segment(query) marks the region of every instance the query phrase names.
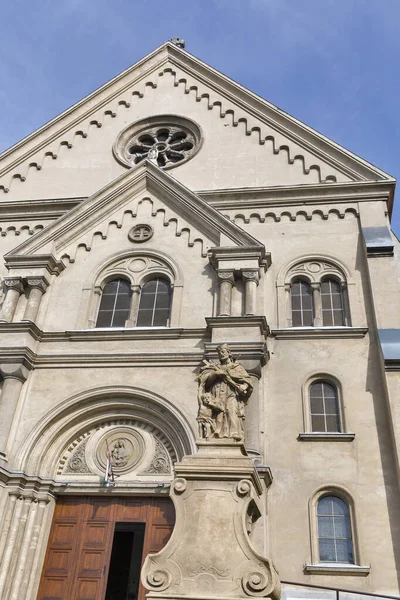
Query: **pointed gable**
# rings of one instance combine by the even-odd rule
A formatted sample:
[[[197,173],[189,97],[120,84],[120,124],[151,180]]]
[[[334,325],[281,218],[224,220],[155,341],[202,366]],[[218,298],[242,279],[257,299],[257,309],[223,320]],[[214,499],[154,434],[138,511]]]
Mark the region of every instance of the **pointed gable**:
[[[58,260],[62,259],[73,262],[78,248],[83,247],[90,252],[94,238],[107,239],[107,233],[110,226],[122,227],[126,215],[136,218],[140,203],[147,202],[151,205],[151,216],[156,217],[161,213],[164,226],[172,225],[176,235],[180,236],[184,230],[188,237],[188,245],[193,246],[195,242],[200,242],[205,257],[209,248],[221,245],[240,248],[258,248],[258,252],[264,253],[264,246],[249,234],[230,221],[215,209],[151,162],[146,160],[142,164],[127,171],[121,176],[71,210],[33,238],[26,241],[15,249],[7,256],[9,263],[15,263],[18,257],[33,257],[37,255],[52,255]]]
[[[25,199],[83,197],[90,196],[124,173],[127,169],[113,155],[112,148],[121,131],[131,124],[155,115],[167,114],[180,116],[197,123],[202,132],[202,147],[195,157],[171,171],[172,176],[191,189],[249,188],[282,185],[330,184],[363,181],[393,181],[389,176],[263,100],[171,43],[166,43],[155,51],[2,155],[0,165],[0,194],[6,199]]]

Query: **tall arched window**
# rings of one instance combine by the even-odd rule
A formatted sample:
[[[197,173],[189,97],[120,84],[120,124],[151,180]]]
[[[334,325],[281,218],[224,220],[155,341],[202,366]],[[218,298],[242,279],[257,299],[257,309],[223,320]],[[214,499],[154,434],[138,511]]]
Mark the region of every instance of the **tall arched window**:
[[[291,300],[292,324],[293,327],[302,327],[313,326],[314,314],[312,292],[310,284],[304,280],[299,279],[292,281],[290,290]]]
[[[132,294],[130,283],[124,279],[114,279],[106,284],[103,290],[96,325],[96,327],[124,327],[127,319],[129,318]]]
[[[167,279],[157,278],[146,282],[142,287],[140,300],[137,319],[137,326],[149,327],[154,326],[168,326],[170,317],[171,295],[171,287],[170,283]]]
[[[322,322],[324,326],[341,326],[345,325],[344,311],[342,290],[340,283],[333,279],[327,279],[321,283]]]
[[[338,497],[333,495],[327,495],[320,498],[317,504],[318,538],[319,554],[319,562],[325,562],[346,563],[355,564],[354,556],[349,506],[345,501]]]
[[[341,432],[340,414],[337,388],[333,385],[324,381],[317,381],[312,383],[309,389],[310,410],[311,418],[311,431],[316,432]]]

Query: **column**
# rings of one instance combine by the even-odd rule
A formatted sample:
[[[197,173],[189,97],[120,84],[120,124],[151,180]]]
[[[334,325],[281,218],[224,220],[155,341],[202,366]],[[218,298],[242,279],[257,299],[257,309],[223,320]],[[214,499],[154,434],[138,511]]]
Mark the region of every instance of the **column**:
[[[346,282],[342,281],[343,282],[340,282],[342,302],[343,318],[344,316],[343,323],[343,324],[347,326],[351,326],[350,311],[348,295],[348,291]]]
[[[40,305],[43,294],[45,293],[49,284],[45,277],[27,277],[26,281],[29,291],[28,299],[23,319],[25,321],[30,321],[35,322]]]
[[[320,282],[311,282],[311,286],[313,297],[314,319],[314,327],[320,327],[323,325],[322,316],[321,287]]]
[[[259,438],[260,434],[260,420],[259,397],[259,377],[250,373],[253,387],[253,391],[246,407],[246,414],[244,427],[245,429],[245,447],[249,454],[253,459],[258,456],[259,456],[262,462],[262,456],[260,452],[260,442]]]
[[[21,363],[0,364],[0,372],[4,381],[0,397],[0,458],[6,459],[7,442],[22,387],[28,376],[28,369]]]
[[[285,318],[279,322],[279,327],[292,327],[292,313],[291,290],[291,283],[284,283],[285,299]]]
[[[218,271],[218,277],[220,285],[219,290],[219,316],[231,316],[231,310],[232,290],[234,283],[234,276],[233,271]]]
[[[14,315],[15,311],[17,307],[20,296],[24,290],[23,282],[21,277],[15,277],[13,278],[5,278],[4,282],[6,289],[6,296],[3,304],[2,311],[2,320],[8,322],[12,322]]]
[[[257,299],[257,287],[259,283],[259,270],[250,270],[248,271],[242,271],[242,277],[245,284],[245,315],[248,316],[255,315],[257,311],[256,301]]]
[[[141,285],[131,285],[132,295],[130,312],[128,320],[126,322],[126,327],[134,327],[136,326],[139,307],[141,290]]]

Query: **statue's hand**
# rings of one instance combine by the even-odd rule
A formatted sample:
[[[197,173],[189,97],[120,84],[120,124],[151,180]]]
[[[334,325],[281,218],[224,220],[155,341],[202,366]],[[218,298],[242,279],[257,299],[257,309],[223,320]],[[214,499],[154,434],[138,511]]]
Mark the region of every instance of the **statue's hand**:
[[[238,390],[243,393],[247,393],[248,389],[248,385],[246,384],[239,384],[238,386]]]

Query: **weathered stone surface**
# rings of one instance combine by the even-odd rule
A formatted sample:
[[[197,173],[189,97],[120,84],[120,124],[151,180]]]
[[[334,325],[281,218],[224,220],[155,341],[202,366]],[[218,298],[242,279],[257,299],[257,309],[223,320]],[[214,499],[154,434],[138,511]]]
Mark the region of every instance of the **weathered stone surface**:
[[[187,598],[228,598],[269,597],[275,600],[280,598],[280,584],[278,575],[272,562],[258,553],[252,544],[250,536],[253,524],[261,515],[260,499],[262,495],[262,486],[251,459],[247,455],[243,446],[228,440],[199,442],[199,453],[186,457],[174,466],[176,476],[170,493],[176,507],[176,524],[172,537],[163,550],[146,558],[142,571],[142,583],[149,591],[149,598],[174,598],[183,596]]]

